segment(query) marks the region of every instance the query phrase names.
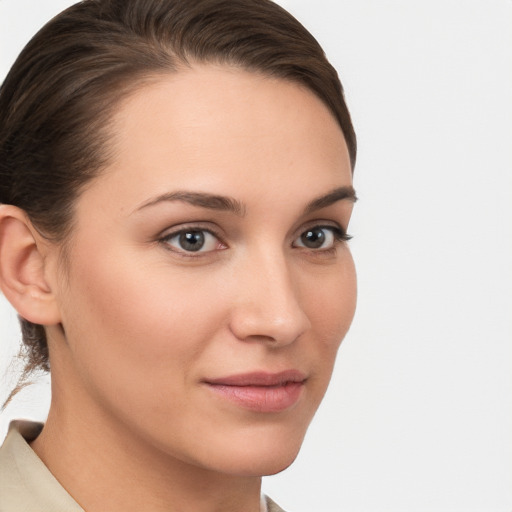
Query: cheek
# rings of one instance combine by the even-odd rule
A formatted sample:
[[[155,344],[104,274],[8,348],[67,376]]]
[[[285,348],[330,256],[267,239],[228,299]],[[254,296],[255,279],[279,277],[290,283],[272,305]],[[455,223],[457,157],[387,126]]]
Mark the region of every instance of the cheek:
[[[322,399],[331,377],[338,350],[342,341],[349,329],[355,313],[357,292],[357,283],[354,263],[349,251],[345,248],[342,264],[338,265],[335,271],[330,271],[324,275],[320,275],[314,280],[308,278],[302,289],[303,304],[308,313],[312,328],[310,334],[300,345],[301,356],[315,362],[313,370],[315,384],[315,395],[318,403]]]
[[[309,291],[305,288],[303,295],[313,328],[319,334],[319,338],[327,345],[326,349],[332,349],[336,350],[350,327],[355,313],[357,294],[357,283],[354,262],[348,248],[344,248],[343,261],[336,269],[317,279],[308,281],[308,287]]]
[[[72,350],[75,363],[88,382],[115,395],[150,393],[160,395],[163,389],[170,391],[172,382],[185,379],[192,362],[198,358],[219,324],[220,304],[215,308],[205,302],[205,297],[215,296],[215,284],[204,280],[198,290],[199,283],[184,272],[171,272],[169,267],[161,264],[153,265],[139,258],[103,252],[101,256],[75,260],[63,317],[68,342]]]

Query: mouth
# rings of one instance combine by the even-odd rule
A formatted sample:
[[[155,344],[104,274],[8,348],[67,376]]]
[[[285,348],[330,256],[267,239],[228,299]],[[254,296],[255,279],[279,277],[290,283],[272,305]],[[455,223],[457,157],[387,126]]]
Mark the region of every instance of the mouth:
[[[303,373],[297,370],[288,370],[280,373],[255,372],[205,380],[204,384],[218,396],[242,408],[261,413],[275,413],[285,411],[297,403],[301,396],[307,379]]]

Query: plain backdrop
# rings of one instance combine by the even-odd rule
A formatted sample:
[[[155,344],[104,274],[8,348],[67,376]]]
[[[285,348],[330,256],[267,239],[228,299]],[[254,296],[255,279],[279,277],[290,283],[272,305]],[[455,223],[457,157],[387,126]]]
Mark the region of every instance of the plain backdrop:
[[[316,35],[340,74],[359,138],[359,155],[354,178],[359,199],[350,231],[356,238],[351,242],[359,273],[359,304],[354,324],[341,348],[331,387],[309,432],[301,454],[290,470],[264,480],[264,490],[290,512],[512,512],[512,0],[284,0],[280,1]],[[0,0],[0,77],[4,76],[20,49],[45,21],[72,2],[63,0]],[[0,400],[14,385],[19,335],[15,314],[0,297]],[[45,379],[19,394],[0,416],[0,440],[4,436],[10,419],[23,416],[44,420],[49,402],[49,380]]]

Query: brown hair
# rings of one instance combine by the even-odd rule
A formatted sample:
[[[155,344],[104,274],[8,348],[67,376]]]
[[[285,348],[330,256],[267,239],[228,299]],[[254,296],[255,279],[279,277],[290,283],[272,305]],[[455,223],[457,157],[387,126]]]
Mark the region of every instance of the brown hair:
[[[121,99],[138,87],[146,79],[162,73],[171,73],[191,64],[213,62],[235,66],[299,83],[312,91],[328,106],[344,133],[353,167],[356,155],[356,139],[337,73],[327,60],[318,42],[294,17],[269,0],[86,0],[67,9],[44,26],[25,47],[0,88],[0,203],[16,205],[26,212],[34,225],[44,236],[62,243],[72,228],[74,202],[82,187],[108,164],[109,121]],[[44,327],[20,318],[27,364],[21,382],[35,369],[49,370],[48,351]]]

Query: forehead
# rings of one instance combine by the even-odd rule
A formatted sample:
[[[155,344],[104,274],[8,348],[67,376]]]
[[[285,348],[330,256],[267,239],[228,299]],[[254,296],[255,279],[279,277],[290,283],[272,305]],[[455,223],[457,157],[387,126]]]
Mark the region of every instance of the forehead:
[[[281,190],[289,189],[294,183],[301,182],[319,190],[311,190],[311,195],[319,195],[326,190],[351,183],[351,172],[347,148],[341,129],[328,108],[310,91],[294,83],[234,68],[209,65],[195,67],[174,74],[164,75],[141,87],[121,104],[110,127],[112,133],[113,159],[102,180],[111,181],[117,196],[123,190],[135,201],[143,196],[167,192],[171,189],[192,188],[225,195],[227,185],[242,194],[277,188]],[[129,187],[136,182],[138,187]]]

